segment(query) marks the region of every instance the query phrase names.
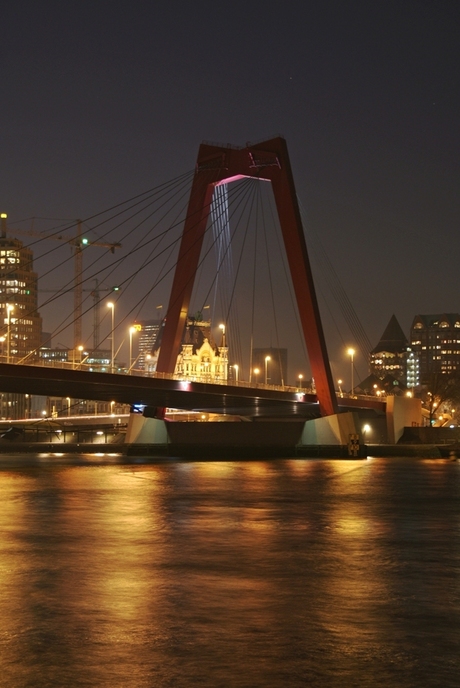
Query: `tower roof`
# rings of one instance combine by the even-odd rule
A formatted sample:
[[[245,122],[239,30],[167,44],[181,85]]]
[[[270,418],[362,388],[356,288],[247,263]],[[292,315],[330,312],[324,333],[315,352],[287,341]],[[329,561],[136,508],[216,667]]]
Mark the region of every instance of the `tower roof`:
[[[374,354],[382,351],[386,351],[392,353],[396,353],[401,352],[406,349],[408,345],[408,341],[399,323],[393,314],[390,320],[376,347],[370,352]]]

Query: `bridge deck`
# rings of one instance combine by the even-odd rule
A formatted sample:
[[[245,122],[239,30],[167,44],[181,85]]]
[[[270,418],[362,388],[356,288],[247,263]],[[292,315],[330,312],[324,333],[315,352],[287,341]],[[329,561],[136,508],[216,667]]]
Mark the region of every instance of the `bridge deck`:
[[[4,392],[85,399],[152,406],[252,416],[273,415],[288,417],[315,417],[320,414],[316,395],[275,389],[256,388],[234,384],[212,384],[183,381],[158,377],[143,377],[106,373],[101,373],[26,365],[0,364],[0,390]],[[384,412],[385,404],[381,401],[339,398],[340,410],[371,408],[378,412]]]

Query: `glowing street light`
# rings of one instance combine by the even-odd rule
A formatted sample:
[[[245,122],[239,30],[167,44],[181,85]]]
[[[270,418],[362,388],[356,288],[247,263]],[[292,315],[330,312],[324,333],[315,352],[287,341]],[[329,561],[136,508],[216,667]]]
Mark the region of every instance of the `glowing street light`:
[[[239,366],[236,363],[235,365],[234,363],[233,368],[235,372],[235,382],[238,383]]]
[[[363,427],[364,442],[365,441],[366,441],[368,433],[372,432],[371,431],[371,427],[369,424],[365,424]]]
[[[340,397],[343,397],[343,393],[341,385],[343,384],[342,378],[337,380],[338,386]]]
[[[132,366],[133,366],[132,345],[133,345],[132,338],[134,333],[138,331],[136,327],[132,326],[129,329],[129,374],[131,374]]]
[[[271,357],[270,356],[266,356],[265,359],[265,385],[269,384],[268,383],[268,364],[271,359]]]
[[[116,305],[112,302],[108,302],[107,307],[111,309],[112,313],[112,317],[111,326],[112,327],[111,334],[111,372],[114,373],[115,346],[114,337],[115,321],[114,310]]]
[[[299,388],[302,389],[302,385],[303,375],[301,374],[298,375],[299,383]]]
[[[67,403],[68,401],[67,411],[68,411],[67,415],[70,416],[71,399],[70,397],[66,397]]]
[[[258,376],[260,372],[259,368],[254,368],[253,372],[255,377],[256,383],[255,383],[257,387],[258,381]]]
[[[115,401],[111,401],[110,404],[110,412],[113,417],[114,414],[114,409],[113,411],[114,407]]]
[[[353,348],[349,348],[347,352],[350,357],[351,361],[351,395],[353,398],[354,394],[354,364],[353,366],[355,350]]]
[[[224,347],[226,346],[226,328],[225,324],[220,324],[218,328],[222,330],[222,337],[221,346]]]
[[[14,306],[10,304],[6,304],[7,314],[7,363],[10,363],[11,337],[11,312],[14,311]]]

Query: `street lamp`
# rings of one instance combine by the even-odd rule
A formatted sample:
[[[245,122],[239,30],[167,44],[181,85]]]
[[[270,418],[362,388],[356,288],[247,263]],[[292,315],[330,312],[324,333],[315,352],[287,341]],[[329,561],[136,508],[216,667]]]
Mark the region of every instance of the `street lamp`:
[[[114,370],[115,348],[114,343],[115,345],[114,338],[114,320],[115,322],[114,313],[115,305],[113,302],[109,302],[108,304],[107,302],[107,307],[111,309],[112,313],[112,317],[111,328],[112,326],[111,335],[111,371],[113,374]]]
[[[218,328],[222,330],[222,337],[221,346],[224,347],[226,346],[226,328],[225,324],[220,324]]]
[[[370,434],[371,429],[370,425],[366,424],[363,426],[363,430],[364,440],[366,442],[368,434],[369,432]]]
[[[271,359],[271,357],[270,356],[266,356],[265,359],[265,385],[269,384],[268,383],[268,363]]]
[[[256,386],[257,386],[258,380],[258,376],[260,372],[259,368],[254,368],[253,372],[254,372],[256,382]]]
[[[303,375],[301,374],[298,375],[299,383],[299,388],[302,389],[302,385]]]
[[[10,363],[11,337],[11,313],[14,309],[14,305],[6,304],[7,312],[7,363]]]
[[[110,404],[110,412],[113,417],[114,414],[114,409],[113,411],[114,407],[115,401],[111,401]]]
[[[351,361],[351,395],[353,398],[354,394],[354,364],[353,366],[355,350],[353,348],[349,348],[347,352],[350,357]]]
[[[78,350],[80,355],[79,356],[79,367],[81,370],[82,360],[82,353],[84,348],[81,344],[79,347],[78,345]]]
[[[67,415],[70,416],[71,399],[70,397],[66,397],[67,403],[68,401],[68,405],[67,409],[68,411]]]
[[[132,326],[129,329],[129,374],[131,374],[132,364],[133,366],[132,359],[133,361],[132,352],[132,344],[133,344],[132,340],[133,334],[137,331],[136,327]]]
[[[238,383],[239,366],[236,364],[233,365],[233,366],[235,373],[235,382]]]
[[[340,397],[343,397],[343,392],[341,386],[343,383],[342,379],[339,379],[337,380],[338,386]]]

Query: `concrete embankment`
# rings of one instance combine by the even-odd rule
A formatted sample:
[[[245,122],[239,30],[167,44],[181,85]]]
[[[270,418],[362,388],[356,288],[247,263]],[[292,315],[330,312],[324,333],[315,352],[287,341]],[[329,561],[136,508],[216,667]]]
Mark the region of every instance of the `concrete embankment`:
[[[63,464],[101,465],[108,464],[122,464],[179,459],[200,461],[205,460],[264,460],[290,458],[304,459],[315,458],[348,460],[352,459],[404,457],[421,458],[456,458],[456,452],[447,445],[360,445],[358,456],[349,456],[348,447],[339,445],[270,447],[217,445],[213,446],[132,444],[68,444],[64,446],[57,443],[0,443],[0,467],[24,465]]]

